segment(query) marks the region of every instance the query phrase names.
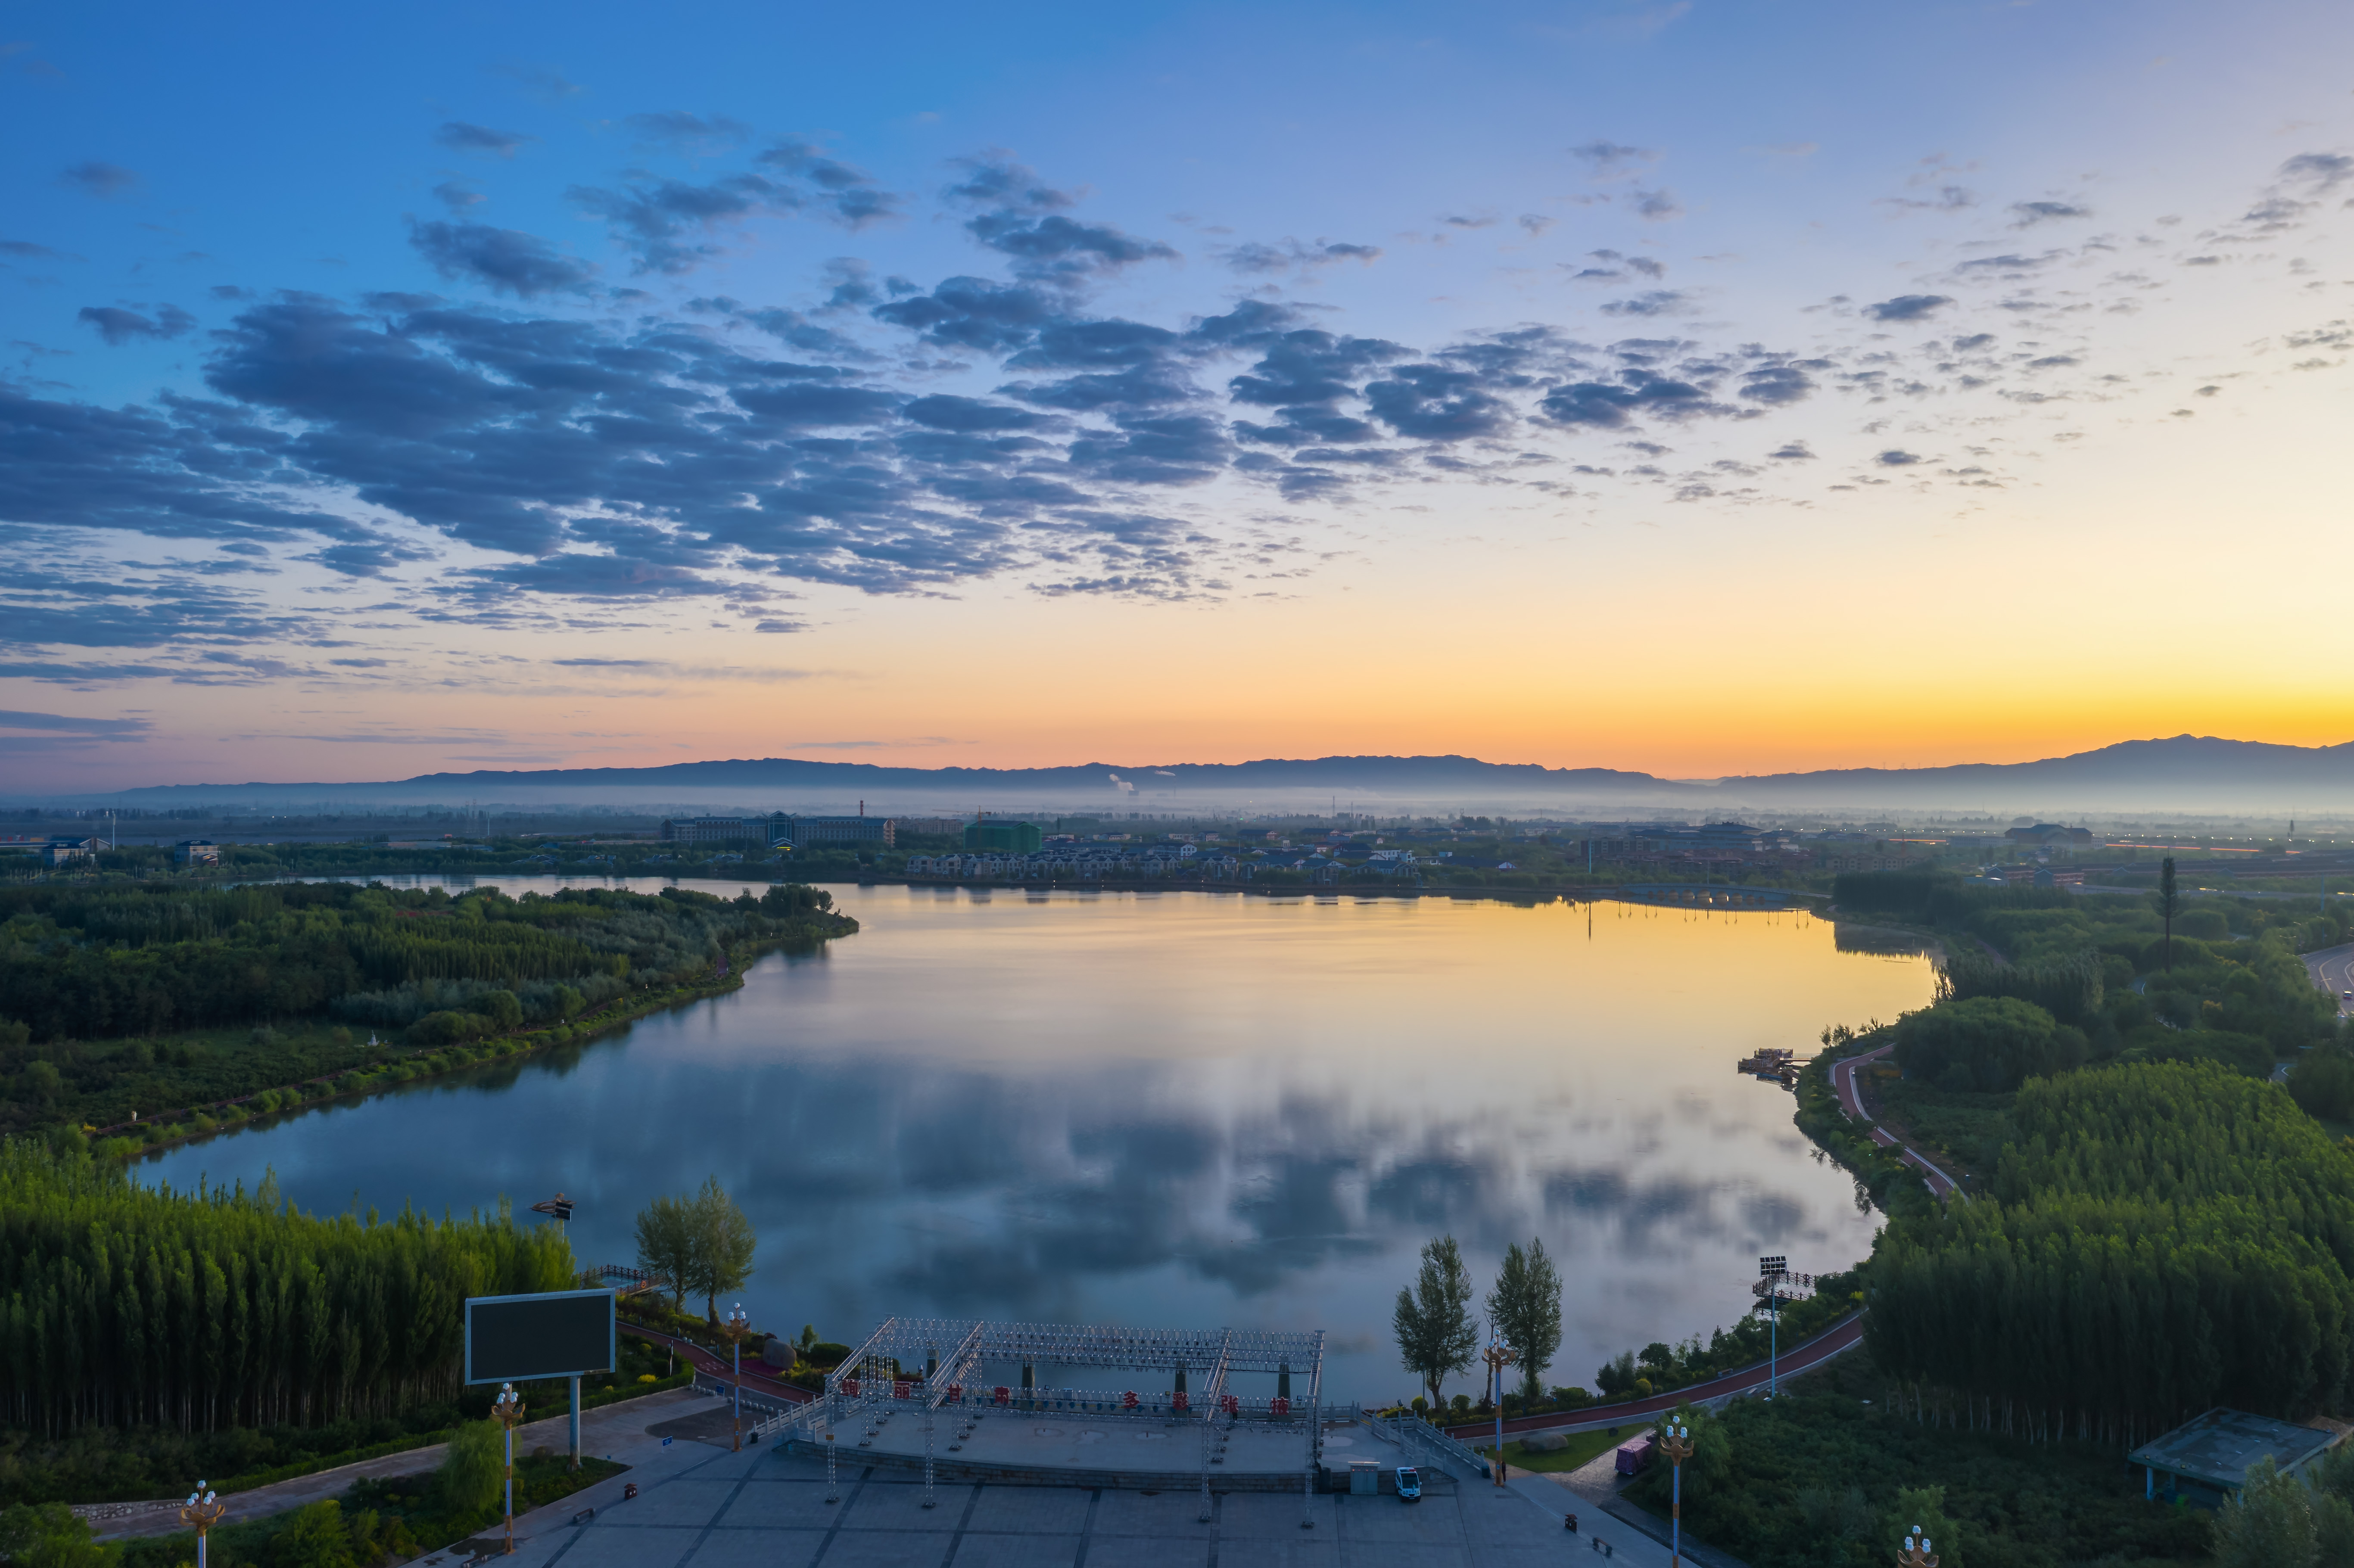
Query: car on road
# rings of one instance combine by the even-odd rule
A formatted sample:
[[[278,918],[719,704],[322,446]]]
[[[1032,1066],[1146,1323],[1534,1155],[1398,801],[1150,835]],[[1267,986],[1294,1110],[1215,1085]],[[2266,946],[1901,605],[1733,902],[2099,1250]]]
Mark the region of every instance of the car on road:
[[[1397,1494],[1403,1501],[1410,1503],[1417,1502],[1423,1494],[1417,1468],[1411,1467],[1397,1467],[1395,1473],[1395,1480]]]

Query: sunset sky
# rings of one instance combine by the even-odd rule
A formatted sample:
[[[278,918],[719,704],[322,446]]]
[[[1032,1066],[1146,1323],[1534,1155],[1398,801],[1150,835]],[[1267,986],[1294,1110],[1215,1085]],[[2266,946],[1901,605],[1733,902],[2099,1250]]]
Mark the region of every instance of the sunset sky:
[[[2310,745],[2354,738],[2345,655],[2354,406],[2354,7],[2335,4],[1734,5],[14,5],[0,26],[0,751],[9,791],[774,756],[1002,767],[1421,751],[1698,777],[1800,768],[2019,760],[2181,731]]]

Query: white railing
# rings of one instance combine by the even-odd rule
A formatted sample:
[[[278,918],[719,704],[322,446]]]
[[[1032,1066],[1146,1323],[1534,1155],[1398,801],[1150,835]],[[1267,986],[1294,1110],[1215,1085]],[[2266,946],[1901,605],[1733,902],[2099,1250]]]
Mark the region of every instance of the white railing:
[[[1484,1478],[1490,1473],[1488,1461],[1466,1445],[1412,1413],[1402,1411],[1395,1418],[1366,1417],[1380,1432],[1393,1439],[1403,1452],[1413,1457],[1419,1451],[1442,1468],[1451,1465],[1465,1466],[1474,1474]]]

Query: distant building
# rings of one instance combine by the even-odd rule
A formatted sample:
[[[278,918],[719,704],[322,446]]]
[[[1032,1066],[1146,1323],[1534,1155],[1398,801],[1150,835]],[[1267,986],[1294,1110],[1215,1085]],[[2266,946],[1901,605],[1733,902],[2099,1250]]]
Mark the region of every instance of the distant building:
[[[2016,842],[2052,845],[2092,844],[2095,840],[2090,830],[2052,823],[2037,823],[2031,826],[2014,827],[2006,832],[2004,839]]]
[[[105,840],[99,838],[81,839],[52,837],[45,841],[30,842],[25,845],[46,864],[53,867],[65,865],[73,862],[93,858],[101,851],[109,847]]]
[[[175,845],[174,857],[175,863],[186,865],[218,865],[220,858],[219,847],[211,841],[192,839],[180,841]]]
[[[1022,821],[984,817],[966,826],[963,831],[963,845],[969,851],[1026,854],[1039,851],[1043,843],[1043,832],[1037,824]]]
[[[935,817],[918,818],[902,817],[896,820],[897,832],[939,836],[960,835],[967,824],[962,818],[948,817]]]
[[[661,825],[659,837],[664,842],[695,843],[733,842],[761,840],[765,827],[764,820],[729,817],[701,817],[689,819],[664,819]]]
[[[772,813],[766,821],[766,840],[770,845],[790,844],[798,849],[822,843],[870,843],[887,847],[895,845],[898,822],[894,819],[867,816],[862,811],[854,816],[798,816],[783,812]]]

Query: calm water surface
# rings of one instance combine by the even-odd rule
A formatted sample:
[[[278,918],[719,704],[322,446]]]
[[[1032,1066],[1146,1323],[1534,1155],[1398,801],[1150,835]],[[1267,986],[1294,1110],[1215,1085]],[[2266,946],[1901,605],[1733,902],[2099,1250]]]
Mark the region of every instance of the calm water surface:
[[[1542,1236],[1566,1279],[1564,1342],[1551,1381],[1586,1383],[1606,1355],[1732,1321],[1764,1252],[1810,1273],[1846,1266],[1868,1252],[1874,1220],[1791,1125],[1792,1097],[1732,1070],[1755,1046],[1810,1048],[1822,1027],[1924,1005],[1932,986],[1927,960],[1838,952],[1829,925],[1798,914],[1693,915],[1629,906],[964,891],[835,888],[864,929],[815,955],[762,959],[738,992],[652,1019],[589,1046],[294,1115],[162,1155],[143,1168],[151,1180],[255,1183],[268,1169],[305,1208],[467,1210],[565,1192],[579,1201],[571,1239],[583,1263],[633,1261],[631,1218],[645,1200],[718,1176],[759,1228],[758,1271],[743,1298],[762,1325],[854,1340],[885,1314],[1329,1330],[1332,1397],[1394,1398],[1414,1391],[1389,1341],[1390,1308],[1427,1236],[1451,1231],[1485,1289],[1506,1242]]]

